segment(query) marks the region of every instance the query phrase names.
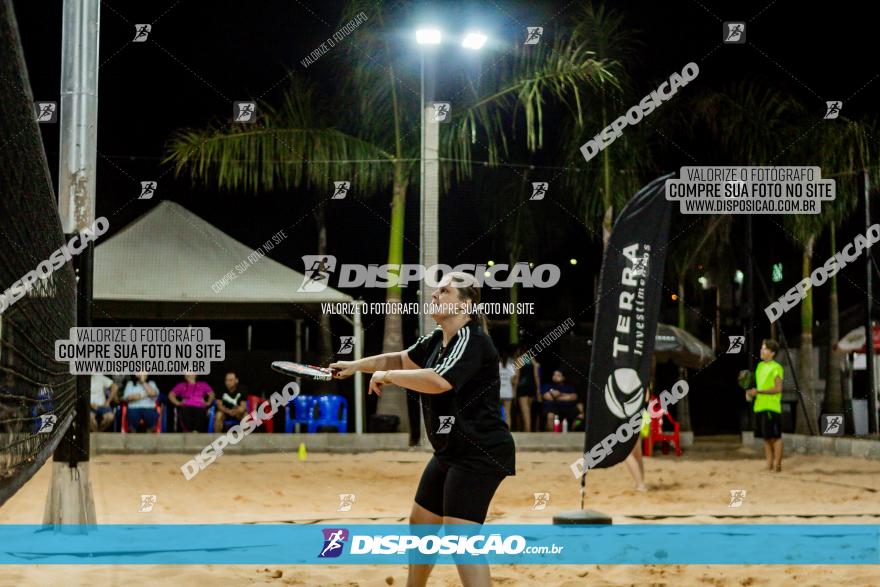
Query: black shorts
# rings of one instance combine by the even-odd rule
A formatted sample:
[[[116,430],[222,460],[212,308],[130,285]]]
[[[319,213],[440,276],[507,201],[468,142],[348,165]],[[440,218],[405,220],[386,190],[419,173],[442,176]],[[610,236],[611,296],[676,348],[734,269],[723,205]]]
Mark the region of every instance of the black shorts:
[[[454,467],[449,467],[440,462],[436,457],[432,457],[422,475],[415,498],[416,503],[437,516],[445,516],[459,518],[482,524],[485,520],[491,500],[504,477],[500,475],[475,473]]]
[[[534,383],[529,383],[524,385],[518,385],[515,391],[515,397],[518,398],[525,397],[529,397],[536,398],[537,394],[536,389]]]
[[[548,400],[544,399],[542,403],[542,410],[543,414],[553,413],[557,415],[562,419],[568,419],[572,422],[578,414],[577,403],[575,402],[552,400]]]
[[[207,432],[207,410],[204,408],[200,408],[192,406],[181,406],[177,408],[178,412],[178,421],[182,432]]]
[[[782,434],[781,429],[781,414],[770,411],[755,412],[755,429],[754,434],[756,438],[761,438],[768,440],[781,438]]]

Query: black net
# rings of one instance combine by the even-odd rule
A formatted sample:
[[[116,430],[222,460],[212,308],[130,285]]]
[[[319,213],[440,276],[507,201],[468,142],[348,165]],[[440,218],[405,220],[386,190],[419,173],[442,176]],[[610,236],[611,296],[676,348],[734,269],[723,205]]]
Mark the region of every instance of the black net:
[[[72,419],[76,393],[75,378],[69,374],[67,364],[54,362],[54,341],[69,338],[69,329],[75,325],[75,274],[70,262],[64,263],[45,279],[38,278],[21,297],[19,283],[65,243],[39,129],[17,29],[9,0],[0,2],[0,296],[0,387],[0,505],[35,473],[51,454],[63,436]]]

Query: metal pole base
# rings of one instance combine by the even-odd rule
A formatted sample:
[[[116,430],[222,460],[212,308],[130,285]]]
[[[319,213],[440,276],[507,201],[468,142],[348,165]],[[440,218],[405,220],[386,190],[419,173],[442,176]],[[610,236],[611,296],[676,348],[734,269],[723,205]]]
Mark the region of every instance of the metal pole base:
[[[43,520],[44,525],[60,526],[57,529],[64,533],[64,525],[73,525],[82,531],[82,525],[96,525],[96,517],[91,485],[89,479],[89,462],[79,462],[76,467],[70,467],[68,463],[54,461],[52,465],[52,475]]]
[[[612,525],[612,517],[595,510],[589,509],[587,510],[573,510],[554,515],[553,520],[553,524],[559,525],[576,524],[605,525]]]

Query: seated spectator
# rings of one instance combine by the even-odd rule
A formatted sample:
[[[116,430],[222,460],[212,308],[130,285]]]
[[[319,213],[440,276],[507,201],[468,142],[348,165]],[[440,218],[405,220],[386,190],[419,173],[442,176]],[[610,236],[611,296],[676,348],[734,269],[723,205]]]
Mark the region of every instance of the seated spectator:
[[[215,400],[213,390],[205,381],[197,381],[195,373],[187,373],[184,377],[185,381],[179,383],[169,392],[168,400],[177,408],[179,424],[182,432],[207,432],[207,416],[208,409]]]
[[[156,402],[159,392],[156,383],[152,380],[147,381],[147,372],[141,372],[130,377],[123,391],[123,401],[127,402],[127,423],[129,431],[134,432],[138,430],[138,425],[142,420],[146,430],[151,431],[155,429],[159,415],[156,409]]]
[[[552,431],[555,416],[559,416],[560,420],[567,419],[571,428],[572,423],[582,410],[581,406],[578,401],[578,396],[573,387],[565,382],[565,377],[561,370],[554,370],[552,377],[552,382],[542,385],[543,409],[547,425],[546,431]]]
[[[111,428],[114,423],[114,411],[111,402],[115,401],[118,390],[118,386],[112,379],[100,374],[92,374],[90,380],[91,393],[90,400],[91,413],[90,416],[90,427],[91,431],[105,431]]]
[[[247,388],[239,382],[238,375],[234,372],[228,372],[224,379],[225,388],[221,397],[216,400],[216,409],[214,427],[214,432],[225,432],[225,421],[230,420],[241,421],[245,416],[247,408],[247,397],[249,394]]]

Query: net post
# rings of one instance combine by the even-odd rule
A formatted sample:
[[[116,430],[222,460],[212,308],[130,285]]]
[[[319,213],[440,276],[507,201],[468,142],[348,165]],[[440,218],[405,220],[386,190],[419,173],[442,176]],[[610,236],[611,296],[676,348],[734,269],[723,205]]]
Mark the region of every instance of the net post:
[[[60,144],[58,191],[60,219],[64,233],[77,233],[93,227],[95,219],[95,171],[97,152],[98,63],[100,0],[64,0],[62,12],[62,42],[59,116]],[[85,533],[88,526],[96,523],[93,495],[89,479],[88,457],[89,453],[90,375],[78,375],[77,379],[74,417],[53,457],[52,476],[44,514],[44,525],[59,525],[62,532]],[[89,243],[74,262],[78,273],[77,296],[77,327],[91,326],[93,243]]]

